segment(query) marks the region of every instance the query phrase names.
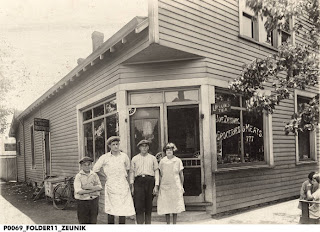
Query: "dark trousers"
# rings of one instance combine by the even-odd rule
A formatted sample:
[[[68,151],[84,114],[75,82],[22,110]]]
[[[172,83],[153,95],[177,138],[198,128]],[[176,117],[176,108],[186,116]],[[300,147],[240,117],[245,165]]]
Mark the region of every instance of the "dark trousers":
[[[137,224],[151,224],[152,203],[153,197],[153,190],[155,185],[155,181],[154,177],[150,176],[144,176],[146,177],[139,176],[135,178],[134,185],[134,205],[135,207]]]
[[[98,211],[99,201],[99,197],[96,198],[92,200],[77,200],[77,213],[79,224],[96,224],[97,222]]]
[[[113,215],[109,215],[108,213],[108,224],[115,224],[115,216]],[[126,218],[125,216],[119,216],[119,224],[125,224]]]

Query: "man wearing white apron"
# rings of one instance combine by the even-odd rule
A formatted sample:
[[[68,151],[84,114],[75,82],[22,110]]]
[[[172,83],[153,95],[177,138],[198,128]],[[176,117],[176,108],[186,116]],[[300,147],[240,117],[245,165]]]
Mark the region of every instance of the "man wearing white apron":
[[[93,172],[99,172],[101,168],[102,168],[106,176],[105,191],[105,211],[108,215],[108,224],[114,224],[114,216],[119,216],[119,224],[125,224],[125,217],[135,215],[135,211],[127,177],[128,177],[128,172],[130,169],[130,161],[128,157],[125,153],[120,152],[119,145],[120,137],[116,136],[111,136],[107,141],[107,145],[110,147],[111,151],[101,156],[96,163],[93,168]]]

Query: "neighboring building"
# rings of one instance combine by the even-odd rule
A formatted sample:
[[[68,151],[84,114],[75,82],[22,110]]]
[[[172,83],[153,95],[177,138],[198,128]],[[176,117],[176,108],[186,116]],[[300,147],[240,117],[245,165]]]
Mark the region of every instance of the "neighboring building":
[[[176,155],[182,158],[185,169],[185,204],[204,206],[207,212],[214,214],[298,195],[301,184],[311,170],[319,170],[319,131],[302,134],[298,136],[285,135],[283,127],[297,109],[298,103],[316,95],[319,86],[311,87],[306,91],[295,91],[294,98],[285,100],[278,106],[272,115],[253,115],[245,110],[241,96],[234,98],[228,89],[228,82],[236,78],[242,70],[242,65],[256,58],[262,58],[277,51],[277,46],[282,42],[289,39],[297,43],[303,43],[303,36],[290,34],[286,31],[275,32],[268,36],[263,29],[263,22],[253,20],[251,12],[246,9],[243,4],[233,0],[223,1],[159,1],[150,1],[148,18],[136,17],[104,43],[101,33],[93,33],[94,49],[92,53],[60,81],[24,111],[16,117],[10,132],[16,138],[21,153],[18,158],[18,181],[30,180],[41,183],[47,175],[75,175],[79,170],[78,160],[85,155],[96,159],[108,150],[105,140],[112,135],[121,135],[121,149],[131,157],[138,153],[136,143],[143,138],[151,140],[150,152],[154,155],[158,154],[167,141],[175,142],[179,150]],[[231,102],[231,110],[218,114],[211,114],[212,104],[227,100]],[[40,122],[36,118],[50,120]],[[287,25],[292,28],[292,20]]]
[[[15,138],[6,136],[4,135],[0,135],[0,179],[2,179],[6,181],[10,181],[15,180],[17,179],[16,156],[16,142]]]

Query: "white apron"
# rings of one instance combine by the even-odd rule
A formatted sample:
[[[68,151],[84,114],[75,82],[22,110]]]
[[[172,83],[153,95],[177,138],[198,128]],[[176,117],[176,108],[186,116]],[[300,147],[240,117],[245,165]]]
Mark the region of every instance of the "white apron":
[[[120,216],[130,216],[135,215],[135,211],[132,197],[131,193],[127,179],[127,170],[130,166],[130,161],[126,154],[121,153],[117,157],[108,153],[104,161],[103,169],[106,175],[105,192],[105,212],[111,215]]]

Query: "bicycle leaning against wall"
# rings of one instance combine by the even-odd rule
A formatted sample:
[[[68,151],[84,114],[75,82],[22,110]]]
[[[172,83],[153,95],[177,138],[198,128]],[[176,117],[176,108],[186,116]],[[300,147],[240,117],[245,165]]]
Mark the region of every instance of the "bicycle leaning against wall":
[[[53,206],[57,209],[63,210],[64,209],[68,206],[68,204],[74,201],[75,201],[74,196],[74,187],[73,185],[74,181],[74,177],[66,177],[64,181],[64,183],[61,183],[56,186],[53,191]]]

